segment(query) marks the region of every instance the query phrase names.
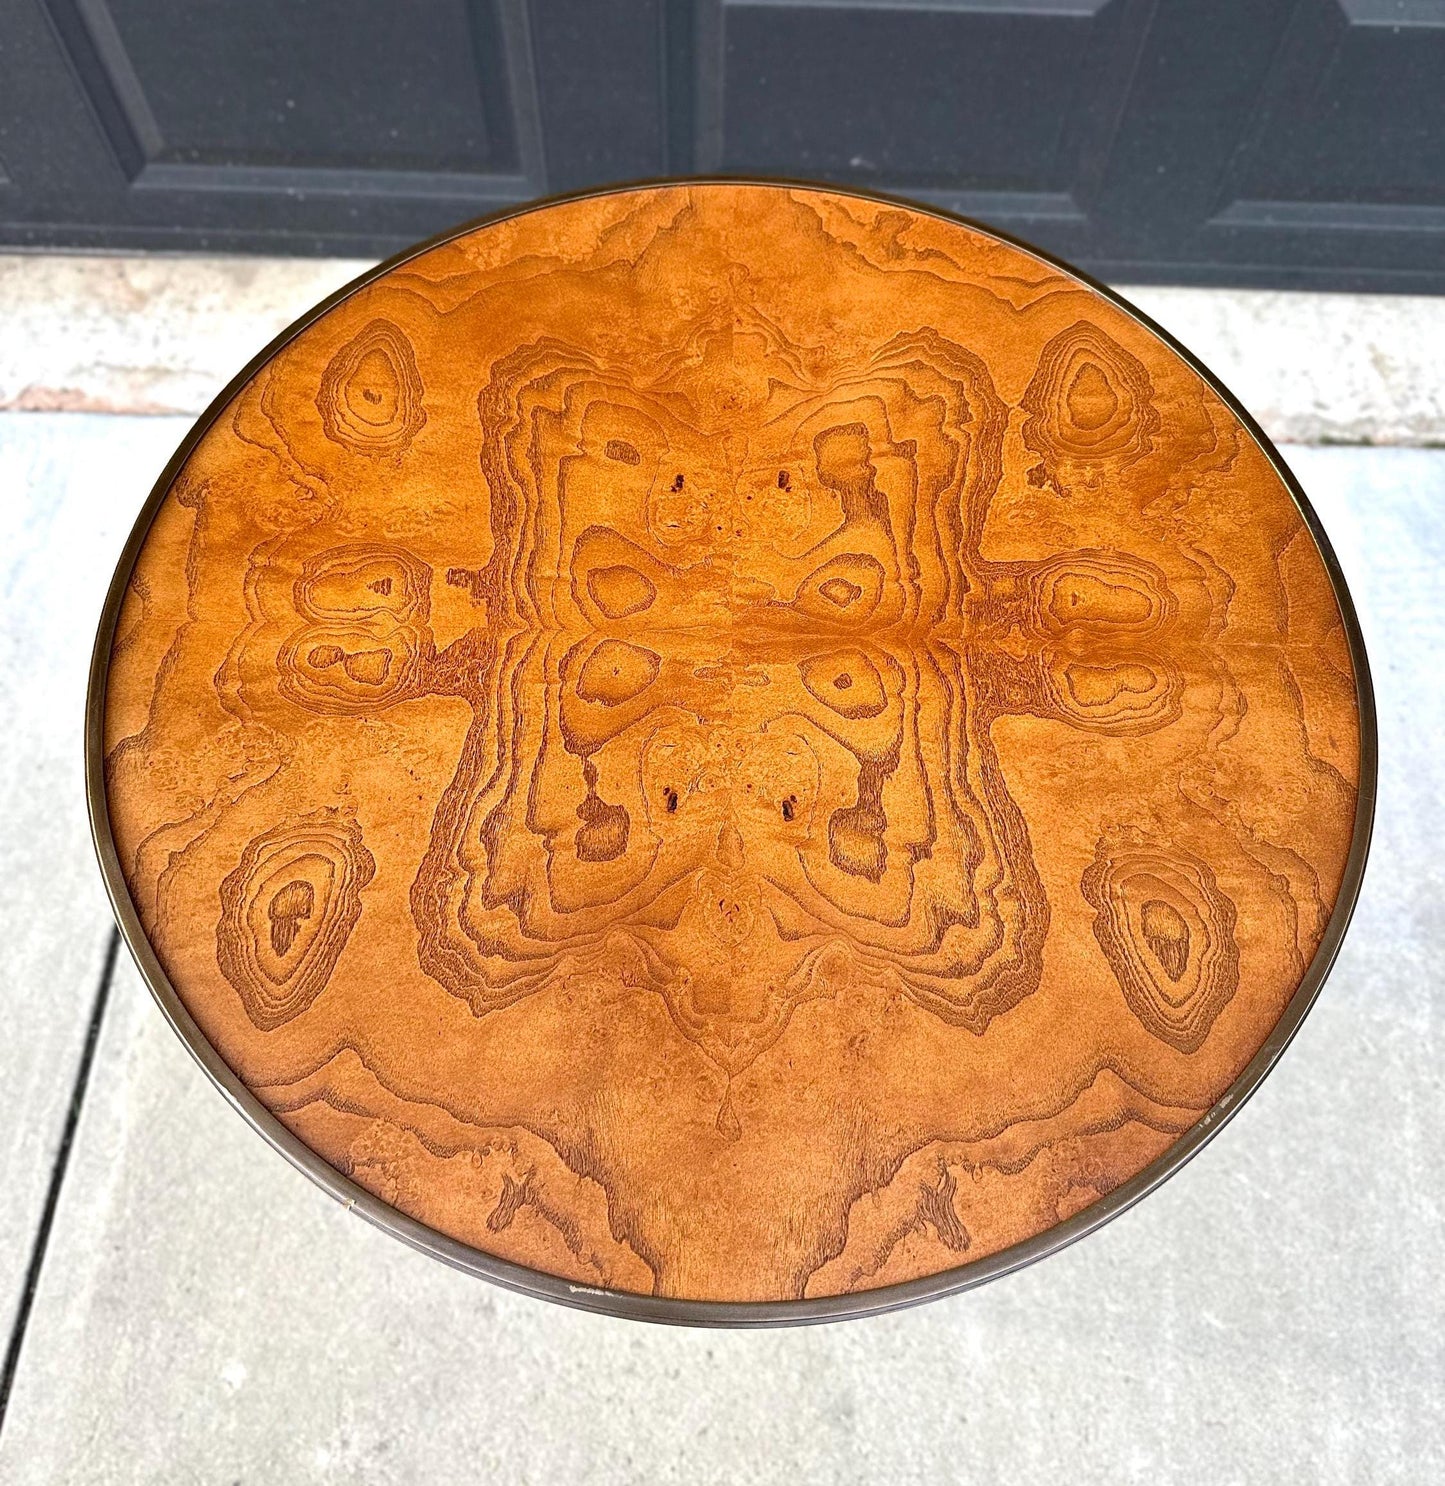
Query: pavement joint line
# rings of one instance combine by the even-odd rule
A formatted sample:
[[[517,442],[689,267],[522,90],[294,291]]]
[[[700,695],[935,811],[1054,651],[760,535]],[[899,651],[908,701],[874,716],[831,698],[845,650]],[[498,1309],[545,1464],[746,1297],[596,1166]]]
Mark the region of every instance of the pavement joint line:
[[[118,958],[120,939],[118,928],[112,924],[68,1109],[46,1196],[27,1267],[24,1285],[0,1373],[0,1434],[1,1438],[32,1308],[36,1294],[94,1060]]]

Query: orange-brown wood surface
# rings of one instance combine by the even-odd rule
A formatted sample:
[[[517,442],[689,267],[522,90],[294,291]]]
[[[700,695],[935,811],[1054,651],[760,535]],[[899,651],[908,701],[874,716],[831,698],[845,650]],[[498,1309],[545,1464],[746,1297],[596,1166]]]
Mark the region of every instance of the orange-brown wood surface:
[[[1329,575],[1296,503],[1258,444],[1195,371],[1124,310],[1027,251],[922,212],[821,190],[719,184],[626,191],[550,206],[454,238],[354,292],[279,351],[216,418],[158,507],[119,614],[105,697],[106,796],[124,877],[151,946],[203,1033],[264,1105],[331,1165],[403,1212],[477,1249],[589,1286],[696,1299],[784,1300],[864,1291],[972,1263],[1048,1230],[1160,1158],[1228,1089],[1284,1013],[1332,916],[1355,826],[1361,743],[1352,656]]]

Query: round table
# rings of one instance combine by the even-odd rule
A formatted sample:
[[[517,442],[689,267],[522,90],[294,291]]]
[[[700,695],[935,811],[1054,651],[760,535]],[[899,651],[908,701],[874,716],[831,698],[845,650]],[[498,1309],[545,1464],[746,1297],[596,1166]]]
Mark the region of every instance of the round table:
[[[264,1136],[329,1190],[402,1239],[503,1284],[582,1306],[653,1319],[746,1325],[865,1313],[967,1287],[1055,1249],[1126,1207],[1186,1160],[1261,1080],[1309,1008],[1339,944],[1362,873],[1374,792],[1374,724],[1363,645],[1337,564],[1300,489],[1258,428],[1207,371],[1128,304],[1035,249],[924,207],[799,184],[711,180],[592,192],[468,226],[390,261],[312,312],[252,362],[202,418],[158,483],[121,560],[98,636],[88,722],[89,795],[101,861],[124,934],[161,1005],[203,1065]]]

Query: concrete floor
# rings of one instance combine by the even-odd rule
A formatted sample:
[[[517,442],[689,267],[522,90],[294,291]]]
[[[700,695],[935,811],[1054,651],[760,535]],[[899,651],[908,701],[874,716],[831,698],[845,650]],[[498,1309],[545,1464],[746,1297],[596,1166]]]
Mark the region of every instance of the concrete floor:
[[[198,413],[246,362],[303,312],[372,266],[361,260],[182,256],[0,255],[0,410]],[[1445,445],[1445,297],[1199,289],[1168,286],[1124,286],[1121,292],[1201,358],[1238,396],[1274,440],[1295,443]]]
[[[1286,450],[1336,544],[1360,610],[1379,694],[1382,772],[1375,850],[1354,927],[1318,1006],[1262,1091],[1209,1149],[1145,1203],[1068,1252],[975,1293],[872,1321],[772,1333],[691,1333],[594,1318],[514,1296],[426,1261],[343,1211],[254,1136],[194,1067],[113,941],[84,823],[80,757],[85,665],[105,584],[129,524],[187,419],[18,411],[0,415],[0,692],[11,724],[0,757],[4,1037],[0,1049],[0,1346],[11,1343],[0,1434],[0,1482],[820,1481],[1341,1482],[1445,1480],[1445,1284],[1440,1151],[1445,1141],[1445,990],[1434,959],[1445,945],[1445,703],[1436,658],[1445,652],[1445,450],[1293,447]]]

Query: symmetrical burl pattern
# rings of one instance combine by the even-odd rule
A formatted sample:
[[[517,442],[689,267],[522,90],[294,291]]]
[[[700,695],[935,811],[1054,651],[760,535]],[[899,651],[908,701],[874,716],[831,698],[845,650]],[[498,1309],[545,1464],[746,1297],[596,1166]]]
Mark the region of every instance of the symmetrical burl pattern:
[[[216,417],[156,507],[117,626],[104,712],[108,811],[131,896],[161,964],[203,1032],[265,1105],[327,1161],[405,1213],[479,1250],[584,1284],[691,1299],[790,1299],[865,1290],[967,1264],[1042,1233],[1140,1172],[1212,1108],[1286,1011],[1334,910],[1356,819],[1360,747],[1356,684],[1335,591],[1301,513],[1260,447],[1192,370],[1125,313],[1028,253],[952,222],[822,190],[697,184],[617,193],[544,208],[460,236],[361,288],[289,341]]]
[[[1098,855],[1081,880],[1082,894],[1097,911],[1093,929],[1132,1011],[1147,1030],[1185,1054],[1201,1047],[1219,1013],[1237,991],[1240,953],[1234,936],[1236,912],[1231,900],[1221,892],[1207,864],[1189,854],[1171,850],[1113,850],[1101,839]]]
[[[218,966],[236,990],[251,1021],[262,1030],[274,1030],[306,1009],[325,988],[361,912],[360,890],[374,877],[375,861],[362,843],[356,823],[309,817],[269,829],[247,845],[238,865],[220,884],[221,913],[216,932]]]

